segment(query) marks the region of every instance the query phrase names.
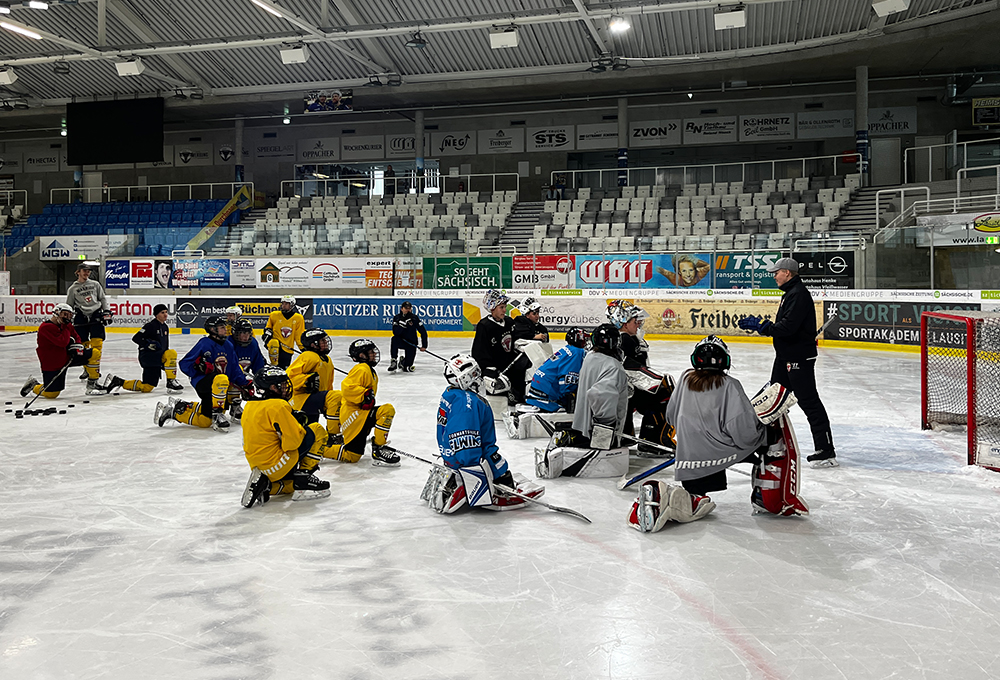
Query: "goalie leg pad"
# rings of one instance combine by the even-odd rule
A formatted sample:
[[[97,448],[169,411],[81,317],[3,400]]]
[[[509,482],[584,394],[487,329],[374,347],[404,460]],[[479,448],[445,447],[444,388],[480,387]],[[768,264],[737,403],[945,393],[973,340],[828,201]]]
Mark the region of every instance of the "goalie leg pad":
[[[591,427],[591,446],[596,449],[608,450],[612,447],[615,436],[615,431],[613,427],[594,422]]]
[[[536,476],[540,478],[552,478],[563,476],[586,478],[596,478],[619,477],[628,471],[629,457],[629,447],[622,447],[604,450],[593,448],[565,447],[558,447],[544,451],[535,449],[535,460]]]
[[[660,531],[668,521],[687,523],[703,518],[715,508],[716,504],[707,496],[693,496],[682,487],[670,485],[658,480],[648,480],[641,483],[637,498],[633,505],[628,519],[629,525],[640,531],[648,533]]]
[[[751,503],[756,511],[783,516],[807,515],[809,511],[805,502],[798,497],[798,479],[800,467],[797,442],[790,423],[787,418],[781,416],[771,427],[776,428],[781,435],[778,441],[770,446],[763,457],[762,463],[754,466],[752,479],[753,489],[751,496]]]
[[[477,465],[459,468],[458,472],[464,485],[466,498],[471,507],[482,507],[491,505],[494,501],[493,476],[493,470],[488,462],[484,460]]]
[[[467,504],[464,484],[461,477],[455,470],[445,469],[435,466],[430,471],[428,479],[421,493],[420,498],[427,502],[428,506],[437,512],[443,514],[452,514]]]

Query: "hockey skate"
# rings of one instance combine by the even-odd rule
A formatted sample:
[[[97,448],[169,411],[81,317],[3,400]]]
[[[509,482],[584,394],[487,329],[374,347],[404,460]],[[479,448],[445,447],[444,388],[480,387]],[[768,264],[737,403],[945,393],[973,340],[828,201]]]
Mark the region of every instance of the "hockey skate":
[[[168,379],[166,383],[166,389],[170,392],[178,392],[184,389],[183,385],[176,379]]]
[[[292,496],[293,501],[315,500],[330,496],[330,482],[321,480],[309,471],[305,470],[295,470],[292,475],[292,478],[294,490]]]
[[[413,365],[409,365],[409,366],[404,367],[401,369],[405,372],[409,372],[411,373],[415,370]]]
[[[230,429],[230,422],[222,411],[213,413],[212,429],[218,432],[228,433]]]
[[[85,368],[79,377],[80,380],[88,380],[89,377],[87,372]]]
[[[495,480],[495,485],[508,486],[518,493],[531,499],[537,499],[544,495],[545,488],[529,480],[519,473],[512,474],[508,472]],[[480,506],[487,510],[498,511],[503,511],[521,508],[526,506],[530,503],[525,499],[507,493],[496,487],[493,505]]]
[[[242,401],[236,400],[232,402],[229,411],[229,416],[232,422],[239,424],[244,410]]]
[[[32,392],[34,387],[40,384],[34,377],[29,377],[22,386],[20,390],[20,396],[25,397]]]
[[[387,369],[388,372],[394,372],[396,371],[398,366],[396,358],[392,358],[389,365]]]
[[[174,398],[171,397],[166,404],[158,401],[154,415],[153,422],[160,427],[163,427],[165,423],[172,419],[176,406],[179,402]]]
[[[87,379],[85,394],[89,396],[108,394],[110,390],[107,385],[99,385],[96,379]]]
[[[102,387],[109,393],[120,388],[124,385],[125,381],[121,378],[112,374],[111,373],[105,381]]]
[[[267,503],[270,497],[270,480],[257,468],[253,468],[249,479],[242,496],[241,503],[243,507],[248,508]]]
[[[830,452],[816,451],[815,453],[807,456],[807,460],[813,468],[826,468],[839,467],[839,463],[836,458],[836,453],[831,451]]]
[[[400,463],[400,458],[393,448],[387,445],[378,446],[373,439],[371,443],[372,449],[373,466],[399,467]]]

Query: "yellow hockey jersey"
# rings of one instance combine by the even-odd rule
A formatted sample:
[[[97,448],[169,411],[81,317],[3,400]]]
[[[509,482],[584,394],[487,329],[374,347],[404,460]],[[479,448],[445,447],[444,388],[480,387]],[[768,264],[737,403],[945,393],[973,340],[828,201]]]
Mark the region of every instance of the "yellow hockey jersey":
[[[249,465],[257,468],[274,481],[273,473],[289,469],[289,462],[293,465],[298,462],[298,450],[307,432],[294,417],[291,404],[282,399],[273,398],[246,402],[241,420],[244,452]]]
[[[378,383],[378,378],[373,368],[365,363],[357,363],[341,382],[342,404],[342,419],[344,411],[348,409],[352,411],[359,408],[367,390],[371,389],[377,395]]]
[[[281,311],[277,310],[269,315],[266,328],[271,329],[275,337],[287,352],[292,352],[296,344],[301,351],[301,336],[305,329],[304,317],[299,313],[295,313],[287,320]]]
[[[292,383],[293,395],[290,401],[294,409],[301,409],[305,401],[310,394],[305,388],[305,384],[310,374],[317,373],[319,377],[320,391],[328,391],[333,389],[334,373],[334,363],[328,356],[321,355],[309,349],[301,353],[292,363],[286,371]]]

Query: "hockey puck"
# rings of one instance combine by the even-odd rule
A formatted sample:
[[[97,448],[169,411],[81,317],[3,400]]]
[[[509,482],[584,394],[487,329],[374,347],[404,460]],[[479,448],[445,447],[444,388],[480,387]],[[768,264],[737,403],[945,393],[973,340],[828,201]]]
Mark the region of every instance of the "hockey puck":
[[[73,408],[76,406],[73,404],[68,404],[68,408]]]
[[[90,400],[83,400],[83,402],[81,403],[87,404],[91,403],[88,401]]]
[[[6,408],[5,413],[11,413],[14,411],[11,409],[7,409]]]
[[[68,412],[64,409],[57,412],[61,415],[67,414],[66,413]]]
[[[15,418],[18,419],[23,419],[23,414],[17,413],[19,414],[15,414]]]
[[[8,401],[4,403],[6,404],[4,405],[12,405],[12,402]]]

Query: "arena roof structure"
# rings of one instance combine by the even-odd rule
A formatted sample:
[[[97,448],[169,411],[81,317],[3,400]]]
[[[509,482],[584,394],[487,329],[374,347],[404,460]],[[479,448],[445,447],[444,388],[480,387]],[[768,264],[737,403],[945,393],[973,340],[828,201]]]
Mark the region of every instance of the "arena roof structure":
[[[205,119],[226,114],[274,115],[275,103],[315,88],[372,86],[366,98],[372,107],[445,106],[461,102],[528,102],[544,97],[608,96],[634,92],[852,79],[855,65],[869,64],[872,78],[978,72],[988,74],[999,68],[995,40],[1000,18],[997,0],[661,0],[596,2],[588,0],[427,0],[418,3],[376,0],[52,0],[45,10],[11,2],[0,23],[0,69],[12,69],[17,78],[0,89],[0,97],[20,99],[29,109],[0,120],[0,128],[13,129],[33,109],[33,127],[68,101],[162,93],[189,109],[188,117]],[[299,63],[284,63],[282,51],[304,47],[308,56]],[[735,28],[719,28],[738,14]]]

